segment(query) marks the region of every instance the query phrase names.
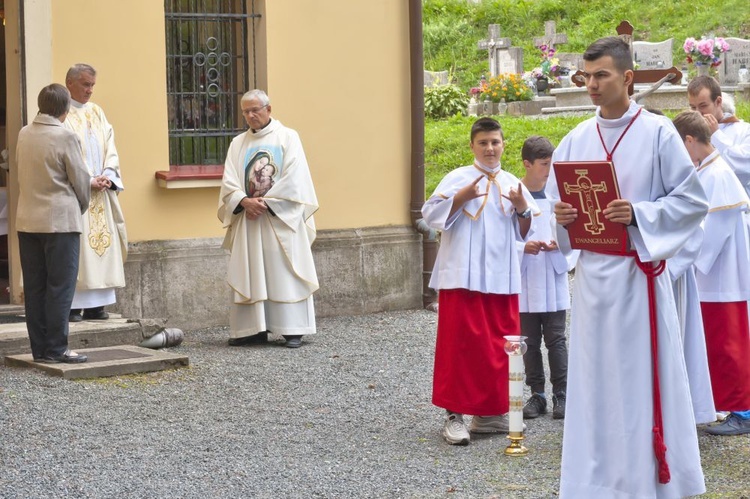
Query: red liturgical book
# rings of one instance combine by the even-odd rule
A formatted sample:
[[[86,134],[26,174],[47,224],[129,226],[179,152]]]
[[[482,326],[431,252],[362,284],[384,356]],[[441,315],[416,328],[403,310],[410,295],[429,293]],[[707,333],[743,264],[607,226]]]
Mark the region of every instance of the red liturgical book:
[[[606,220],[602,212],[612,200],[620,198],[617,180],[613,164],[607,161],[565,161],[554,163],[554,169],[561,200],[574,206],[578,211],[578,218],[566,227],[572,248],[593,251],[624,253],[627,247],[627,230],[623,224]]]

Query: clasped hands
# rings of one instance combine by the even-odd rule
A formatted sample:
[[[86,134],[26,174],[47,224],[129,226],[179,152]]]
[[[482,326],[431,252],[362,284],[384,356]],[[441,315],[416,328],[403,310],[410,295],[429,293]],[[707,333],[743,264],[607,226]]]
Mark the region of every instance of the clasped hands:
[[[559,249],[557,242],[552,239],[549,243],[542,241],[529,241],[525,244],[524,253],[533,255],[537,255],[541,252],[545,252],[554,251]]]
[[[268,210],[268,208],[265,202],[262,198],[257,198],[245,197],[240,203],[244,209],[246,217],[251,220],[256,220]]]
[[[92,189],[94,190],[103,191],[111,188],[112,182],[104,175],[99,175],[91,178],[90,183]]]
[[[624,199],[617,199],[610,202],[602,212],[605,219],[614,222],[621,223],[625,225],[631,225],[633,218],[633,209],[631,203]],[[559,202],[554,205],[554,211],[556,218],[558,224],[564,227],[576,220],[578,216],[578,210],[568,203]]]

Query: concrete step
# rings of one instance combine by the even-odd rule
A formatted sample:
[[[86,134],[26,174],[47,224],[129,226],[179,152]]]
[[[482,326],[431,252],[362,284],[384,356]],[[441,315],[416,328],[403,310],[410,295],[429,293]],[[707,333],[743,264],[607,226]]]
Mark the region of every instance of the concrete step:
[[[551,114],[570,113],[585,113],[587,114],[594,113],[597,107],[593,105],[580,105],[578,106],[550,107],[541,109],[541,113],[545,115]]]
[[[5,365],[9,367],[23,367],[34,368],[44,371],[49,374],[67,379],[76,379],[114,376],[179,368],[189,366],[189,357],[162,350],[155,350],[129,345],[121,345],[112,347],[94,348],[76,348],[76,352],[88,355],[88,362],[76,364],[57,363],[53,364],[34,362],[31,354],[9,355],[5,356]]]
[[[137,345],[143,340],[142,329],[138,323],[130,322],[117,314],[110,313],[110,319],[105,321],[86,321],[69,324],[69,347],[74,350],[119,345]],[[30,347],[26,328],[25,319],[22,315],[6,315],[0,317],[0,358],[16,354],[30,354]]]

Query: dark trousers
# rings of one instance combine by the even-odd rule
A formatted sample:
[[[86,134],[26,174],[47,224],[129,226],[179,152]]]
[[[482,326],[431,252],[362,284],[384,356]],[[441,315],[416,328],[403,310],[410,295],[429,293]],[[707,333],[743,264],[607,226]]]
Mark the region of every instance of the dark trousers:
[[[47,356],[60,356],[68,349],[68,329],[69,313],[75,290],[79,261],[80,233],[32,233],[18,232],[23,280],[26,321],[33,357],[37,359]]]
[[[522,334],[528,337],[526,341],[528,348],[523,358],[526,372],[526,383],[531,389],[533,393],[545,393],[545,379],[541,347],[542,337],[548,352],[548,359],[550,370],[550,379],[554,394],[564,393],[567,388],[567,363],[568,355],[565,335],[566,317],[566,310],[543,313],[520,313],[520,322]]]

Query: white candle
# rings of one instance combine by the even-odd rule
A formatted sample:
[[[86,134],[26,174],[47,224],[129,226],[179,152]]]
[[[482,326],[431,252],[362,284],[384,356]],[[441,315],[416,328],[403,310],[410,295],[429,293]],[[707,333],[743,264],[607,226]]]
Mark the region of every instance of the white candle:
[[[524,364],[522,355],[509,355],[509,378],[510,382],[509,391],[509,429],[511,434],[521,434],[523,431],[523,391],[524,369]]]

